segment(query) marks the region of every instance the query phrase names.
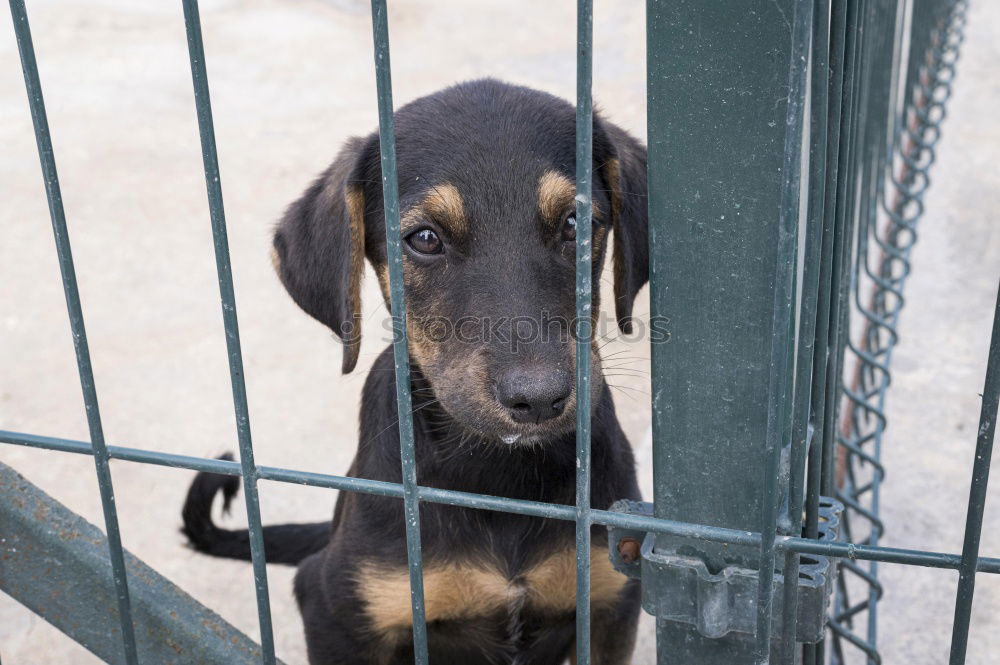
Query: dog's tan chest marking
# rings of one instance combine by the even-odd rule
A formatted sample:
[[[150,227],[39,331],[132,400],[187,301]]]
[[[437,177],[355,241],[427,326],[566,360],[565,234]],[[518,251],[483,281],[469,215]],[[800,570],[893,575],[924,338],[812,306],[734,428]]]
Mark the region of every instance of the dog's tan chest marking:
[[[566,549],[545,559],[537,565],[529,569],[524,576],[526,586],[530,591],[529,603],[532,607],[548,612],[570,612],[576,609],[576,555],[574,550]],[[591,560],[591,606],[598,607],[612,604],[617,601],[628,579],[627,577],[613,568],[606,546],[592,549]]]
[[[551,555],[512,578],[503,573],[498,565],[480,562],[426,563],[424,574],[425,613],[427,621],[472,619],[502,613],[518,613],[522,608],[545,613],[570,613],[576,608],[576,556],[571,548]],[[357,578],[358,592],[372,626],[376,632],[389,636],[411,626],[411,612],[409,578],[405,568],[387,568],[375,565],[361,566]],[[615,603],[628,578],[612,569],[606,547],[592,550],[591,567],[592,607]]]

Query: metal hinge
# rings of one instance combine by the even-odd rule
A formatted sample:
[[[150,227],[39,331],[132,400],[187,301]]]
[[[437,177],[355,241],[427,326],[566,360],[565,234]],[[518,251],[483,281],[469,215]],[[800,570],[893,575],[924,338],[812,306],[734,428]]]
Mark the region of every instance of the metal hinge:
[[[732,632],[750,634],[755,633],[758,569],[733,565],[712,573],[700,558],[668,552],[659,552],[654,548],[655,534],[609,526],[609,550],[613,566],[622,573],[642,581],[642,604],[645,611],[659,618],[695,626],[699,633],[709,638],[720,638]],[[837,567],[829,557],[803,554],[800,559],[796,635],[798,642],[814,643],[823,638],[826,621],[826,611],[833,590]],[[832,499],[820,497],[819,540],[832,541],[837,539],[843,505]],[[782,620],[784,577],[779,570],[774,579],[772,634],[775,639],[782,637]],[[620,501],[611,506],[612,511],[649,516],[653,515],[653,505],[647,502]]]

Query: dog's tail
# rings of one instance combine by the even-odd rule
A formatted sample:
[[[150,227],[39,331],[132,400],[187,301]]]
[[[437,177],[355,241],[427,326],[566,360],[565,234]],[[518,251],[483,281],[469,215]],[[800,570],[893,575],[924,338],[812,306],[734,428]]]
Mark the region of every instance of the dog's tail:
[[[248,529],[227,530],[219,527],[212,521],[211,510],[215,496],[221,490],[224,497],[223,511],[228,512],[231,501],[239,489],[240,477],[200,472],[196,476],[187,494],[182,512],[183,524],[181,529],[194,549],[212,556],[245,560],[251,560],[251,549]],[[329,542],[331,534],[331,521],[317,523],[273,525],[262,527],[266,562],[296,565],[311,554],[321,549]],[[218,459],[233,460],[232,455],[226,454]]]

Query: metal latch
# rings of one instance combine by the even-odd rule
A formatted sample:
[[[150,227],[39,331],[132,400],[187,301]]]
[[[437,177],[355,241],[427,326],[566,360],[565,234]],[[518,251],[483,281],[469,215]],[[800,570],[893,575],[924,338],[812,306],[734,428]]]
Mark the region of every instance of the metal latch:
[[[755,632],[758,569],[731,565],[715,573],[711,572],[700,558],[690,556],[657,552],[654,547],[656,534],[609,526],[609,552],[614,567],[622,573],[642,581],[642,605],[647,612],[659,618],[692,625],[707,638],[720,638],[732,632],[751,634]],[[804,554],[800,557],[796,635],[798,642],[815,643],[823,638],[826,621],[826,610],[833,590],[837,567],[829,557]],[[843,505],[833,499],[820,497],[819,541],[833,541],[837,538]],[[779,571],[774,578],[772,634],[776,640],[782,636],[782,620],[784,577]],[[612,511],[649,516],[653,515],[653,505],[647,502],[618,501],[611,507]]]

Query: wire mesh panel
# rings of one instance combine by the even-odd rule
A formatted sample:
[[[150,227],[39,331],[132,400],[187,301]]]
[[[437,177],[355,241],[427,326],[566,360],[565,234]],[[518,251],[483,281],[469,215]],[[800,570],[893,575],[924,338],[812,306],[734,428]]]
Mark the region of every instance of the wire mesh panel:
[[[881,662],[877,647],[878,563],[884,562],[960,570],[951,663],[964,663],[976,573],[1000,573],[1000,558],[979,557],[979,541],[1000,387],[1000,308],[994,324],[963,554],[885,548],[879,510],[886,394],[912,248],[952,82],[967,8],[964,0],[784,0],[721,6],[684,0],[648,0],[650,278],[653,310],[675,320],[670,344],[653,348],[654,506],[612,510],[591,504],[591,390],[593,129],[591,0],[577,2],[576,199],[576,494],[573,504],[554,504],[419,486],[414,438],[386,0],[371,2],[402,482],[396,483],[264,466],[255,464],[205,56],[197,0],[183,2],[241,460],[211,460],[105,444],[56,167],[24,1],[9,0],[43,173],[88,420],[89,442],[0,430],[0,442],[94,456],[120,622],[122,662],[139,663],[135,631],[108,460],[113,459],[238,476],[244,483],[263,663],[276,663],[257,484],[262,479],[391,497],[403,501],[415,663],[429,663],[419,505],[426,502],[575,522],[575,663],[590,664],[590,528],[600,524],[644,542],[631,567],[611,548],[615,565],[642,579],[644,608],[657,615],[659,663]],[[840,570],[831,607],[824,595],[834,589],[834,562]],[[719,597],[736,597],[719,617]],[[734,165],[733,153],[753,158]]]
[[[838,498],[845,504],[844,537],[851,542],[877,545],[886,527],[880,518],[880,487],[886,472],[881,460],[886,423],[885,404],[891,377],[890,365],[904,303],[903,291],[911,270],[910,254],[924,210],[923,201],[953,79],[966,8],[966,2],[918,2],[909,7],[890,3],[868,3],[864,20],[875,28],[860,35],[858,72],[854,82],[857,97],[855,159],[848,172],[853,183],[849,210],[855,210],[856,236],[853,240],[848,311],[850,321],[842,386],[843,402],[837,430],[836,458],[825,470]],[[880,662],[877,646],[877,608],[884,589],[878,580],[878,562],[862,564],[844,561],[831,620],[831,662]],[[903,51],[906,24],[910,25],[910,50]]]

